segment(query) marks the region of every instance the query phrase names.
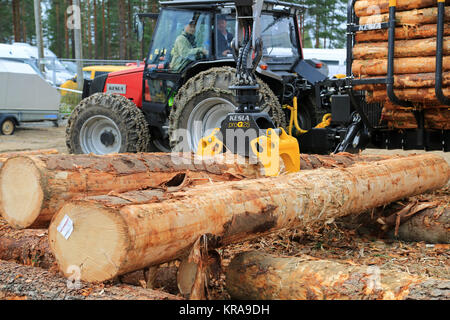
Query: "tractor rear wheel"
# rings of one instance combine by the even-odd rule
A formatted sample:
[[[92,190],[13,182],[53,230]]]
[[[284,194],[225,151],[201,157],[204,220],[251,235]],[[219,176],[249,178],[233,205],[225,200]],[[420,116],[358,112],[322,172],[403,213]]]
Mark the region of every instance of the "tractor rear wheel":
[[[221,123],[228,114],[235,111],[237,104],[234,94],[229,88],[233,83],[235,76],[235,69],[228,67],[220,67],[207,70],[188,80],[181,88],[178,92],[169,118],[169,132],[170,144],[173,151],[191,151],[196,152],[199,141],[205,136],[210,134],[214,128],[219,128]],[[286,122],[285,115],[277,98],[268,85],[258,78],[260,97],[259,105],[262,111],[268,112],[277,127],[286,127]]]
[[[96,154],[147,152],[150,137],[148,125],[142,112],[133,102],[122,96],[109,94],[97,93],[83,100],[74,110],[69,119],[66,131],[66,144],[70,153],[79,154],[87,154],[91,153]]]

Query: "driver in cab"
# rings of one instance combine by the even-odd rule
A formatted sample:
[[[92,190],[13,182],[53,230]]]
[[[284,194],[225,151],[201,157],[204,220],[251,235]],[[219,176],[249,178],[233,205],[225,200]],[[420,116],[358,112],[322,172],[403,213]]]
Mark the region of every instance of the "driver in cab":
[[[196,26],[196,20],[191,20],[185,27],[183,32],[177,37],[175,41],[174,46],[171,52],[172,58],[170,65],[170,69],[174,71],[178,71],[182,69],[188,62],[200,59],[208,54],[208,52],[205,48],[201,47],[197,47],[195,38]]]

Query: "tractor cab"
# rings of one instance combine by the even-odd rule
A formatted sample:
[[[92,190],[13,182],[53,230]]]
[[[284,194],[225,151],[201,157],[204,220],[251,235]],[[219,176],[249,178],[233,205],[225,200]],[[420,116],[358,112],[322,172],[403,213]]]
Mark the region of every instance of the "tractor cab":
[[[167,120],[173,106],[174,99],[182,85],[195,75],[210,68],[226,66],[234,67],[237,53],[233,51],[233,41],[235,41],[237,30],[235,6],[234,1],[207,1],[202,0],[193,2],[175,1],[161,3],[161,8],[146,60],[143,78],[142,108],[150,125],[156,128],[168,128]],[[263,56],[256,70],[259,77],[266,79],[275,86],[274,91],[282,98],[283,83],[296,77],[295,67],[303,61],[298,14],[303,11],[303,7],[265,0],[260,20],[260,25],[263,44]],[[216,120],[201,130],[206,133],[216,127],[234,107],[222,108],[212,117]],[[155,17],[150,14],[138,15],[137,23],[138,39],[143,37],[145,17]],[[158,137],[161,142],[167,137],[167,131],[159,130],[152,135]],[[159,151],[167,151],[171,148],[167,147]]]

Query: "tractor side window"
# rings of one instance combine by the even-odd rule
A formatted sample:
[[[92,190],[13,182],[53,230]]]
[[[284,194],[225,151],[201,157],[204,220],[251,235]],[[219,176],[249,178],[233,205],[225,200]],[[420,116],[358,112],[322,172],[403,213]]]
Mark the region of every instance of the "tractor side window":
[[[235,25],[236,21],[234,16],[226,15],[217,15],[216,18],[216,57],[220,59],[227,58],[231,58],[233,57],[231,49],[231,43],[234,38],[235,34]]]
[[[166,9],[162,11],[158,23],[158,28],[154,37],[151,50],[147,60],[150,69],[152,68],[177,73],[181,71],[191,62],[203,59],[207,59],[211,54],[211,41],[210,37],[211,23],[210,14],[193,11],[175,10]]]
[[[262,38],[264,47],[263,56],[280,57],[293,57],[298,56],[298,47],[295,35],[295,25],[293,19],[288,17],[282,16],[278,17],[271,15],[261,15],[262,29]]]

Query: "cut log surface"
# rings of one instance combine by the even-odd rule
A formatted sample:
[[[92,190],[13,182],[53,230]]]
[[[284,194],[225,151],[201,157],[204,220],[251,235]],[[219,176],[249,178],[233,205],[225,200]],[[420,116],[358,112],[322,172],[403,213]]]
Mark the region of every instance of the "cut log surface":
[[[355,2],[355,13],[358,17],[367,16],[371,16],[375,14],[385,13],[389,13],[389,0],[360,0]],[[397,0],[396,11],[405,11],[415,9],[419,9],[436,6],[436,0]],[[450,0],[445,0],[446,4],[450,4]]]
[[[310,257],[279,257],[254,251],[239,254],[231,261],[226,274],[226,288],[233,299],[256,300],[360,300],[375,299],[398,300],[448,300],[450,296],[450,281],[415,276],[405,273],[381,270],[377,267],[358,266],[325,260],[320,260]]]
[[[357,165],[347,168],[309,170],[277,177],[197,186],[187,190],[164,195],[156,190],[133,192],[123,195],[97,196],[67,203],[54,217],[49,228],[50,246],[61,269],[66,274],[70,266],[80,266],[82,279],[89,281],[102,281],[149,266],[167,262],[185,254],[201,235],[209,234],[212,248],[254,238],[286,227],[311,228],[322,226],[325,222],[338,217],[362,212],[391,202],[406,197],[443,187],[450,177],[450,167],[444,159],[434,154],[426,154]]]
[[[170,300],[181,300],[181,298],[164,292],[123,285],[106,287],[102,285],[98,286],[94,286],[81,282],[79,288],[68,288],[68,279],[40,268],[23,266],[10,262],[0,261],[0,299],[17,298],[32,300]],[[73,282],[73,287],[77,284]]]
[[[430,56],[435,57],[436,53],[436,38],[426,38],[428,39],[408,40],[400,40],[395,42],[395,58],[414,57],[421,57]],[[364,60],[375,59],[386,59],[388,55],[388,42],[370,42],[368,43],[364,43],[356,44],[353,49],[353,53],[354,59]],[[450,54],[450,37],[444,37],[443,46],[443,54],[446,55]]]
[[[435,57],[414,57],[412,58],[398,58],[394,59],[394,74],[407,74],[430,73],[435,73],[436,59]],[[355,76],[373,75],[386,76],[387,72],[387,59],[373,59],[371,60],[354,60],[352,66],[352,71]],[[450,56],[443,56],[443,71],[450,71]]]
[[[243,178],[253,179],[261,176],[263,171],[261,165],[246,163],[240,158],[215,157],[201,160],[190,154],[121,154],[104,156],[82,155],[65,155],[16,157],[7,161],[0,175],[0,212],[10,225],[16,228],[47,228],[52,217],[63,204],[70,199],[113,192],[117,193],[148,188],[159,188],[164,189],[186,185],[194,185],[214,182],[239,180]],[[346,154],[331,156],[301,155],[301,169],[311,169],[319,167],[345,167],[359,161],[371,161],[384,159],[382,157],[352,156]]]
[[[58,154],[58,150],[54,149],[44,149],[40,150],[26,151],[14,152],[4,153],[0,153],[0,170],[3,165],[3,163],[7,160],[12,157],[28,155],[38,155],[47,154],[45,155],[54,154]]]
[[[437,7],[429,8],[414,10],[399,12],[396,15],[396,21],[397,25],[407,24],[410,25],[414,25],[435,24],[437,21],[437,15],[438,11]],[[361,17],[359,21],[360,25],[372,24],[388,22],[389,20],[389,15],[387,12],[386,14],[374,15],[363,17]],[[445,22],[450,22],[450,7],[445,7]]]
[[[436,24],[416,25],[406,25],[399,27],[395,28],[395,36],[396,40],[422,39],[436,37],[436,33],[437,29]],[[388,29],[383,29],[381,30],[377,30],[361,31],[356,33],[355,39],[357,43],[365,42],[388,41]],[[444,36],[450,36],[450,24],[444,24]]]
[[[238,180],[243,177],[254,178],[260,176],[260,169],[258,165],[241,165],[234,163],[219,162],[215,157],[213,161],[206,160],[202,161],[190,154],[181,155],[169,154],[152,154],[118,154],[101,156],[87,155],[62,155],[14,157],[7,160],[0,172],[0,212],[10,225],[16,228],[34,228],[47,227],[54,213],[67,201],[74,198],[116,192],[123,192],[148,188],[165,188],[179,185],[185,180],[189,180],[191,184],[203,183],[211,181],[223,181]]]
[[[394,75],[394,88],[422,88],[433,87],[434,89],[435,83],[435,73],[421,73],[417,74],[412,74]],[[369,91],[380,90],[386,90],[386,85],[382,84],[378,84],[376,85],[359,85],[354,87],[355,90]],[[450,72],[444,72],[442,80],[444,86],[450,86]],[[364,79],[376,78],[378,77],[364,77]]]

